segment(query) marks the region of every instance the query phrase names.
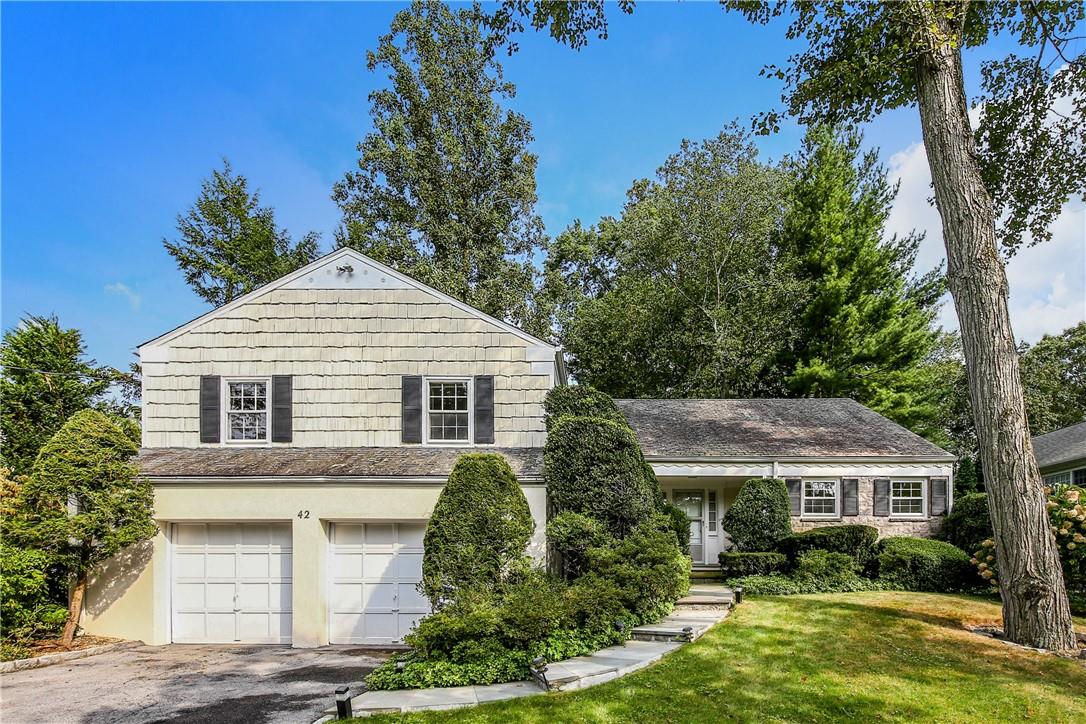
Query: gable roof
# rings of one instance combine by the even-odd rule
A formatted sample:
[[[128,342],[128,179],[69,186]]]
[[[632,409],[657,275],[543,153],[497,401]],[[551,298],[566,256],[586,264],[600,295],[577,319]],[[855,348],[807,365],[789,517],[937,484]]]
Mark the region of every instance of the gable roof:
[[[558,347],[524,331],[513,325],[491,316],[472,306],[391,268],[353,249],[344,247],[322,256],[309,264],[281,277],[154,338],[137,345],[138,349],[168,342],[186,332],[275,290],[305,278],[321,268],[338,262],[351,261],[369,268],[378,273],[398,282],[398,286],[405,286],[426,292],[441,301],[445,302],[517,336],[533,345],[546,347],[558,352]]]
[[[772,458],[903,457],[949,461],[955,459],[950,453],[851,399],[829,398],[802,398],[796,399],[627,399],[615,401],[636,434],[647,458],[682,460],[700,458]]]
[[[1044,434],[1032,438],[1035,457],[1039,468],[1044,469],[1079,460],[1086,460],[1086,421]]]

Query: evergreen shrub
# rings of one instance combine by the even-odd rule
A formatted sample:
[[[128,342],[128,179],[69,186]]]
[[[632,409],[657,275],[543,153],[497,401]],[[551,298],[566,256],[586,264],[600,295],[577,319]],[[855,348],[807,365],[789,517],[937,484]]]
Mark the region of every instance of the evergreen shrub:
[[[753,478],[744,483],[735,500],[725,513],[722,524],[736,549],[741,552],[766,552],[775,550],[778,541],[791,534],[790,508],[787,487],[783,480],[768,478]]]

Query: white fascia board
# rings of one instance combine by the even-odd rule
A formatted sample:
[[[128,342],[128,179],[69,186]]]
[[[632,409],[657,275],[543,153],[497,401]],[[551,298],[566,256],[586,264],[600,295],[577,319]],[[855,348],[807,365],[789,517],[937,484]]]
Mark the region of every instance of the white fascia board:
[[[376,477],[354,476],[164,476],[144,476],[153,486],[172,485],[196,485],[219,486],[276,484],[333,485],[424,485],[444,486],[448,481],[447,477],[428,476],[422,477]],[[522,476],[518,478],[522,487],[534,487],[544,484],[540,476]]]
[[[548,348],[552,355],[558,348],[508,323],[493,317],[467,304],[391,268],[353,249],[345,247],[334,251],[280,278],[262,286],[228,303],[210,311],[157,337],[140,344],[137,349],[142,360],[151,348],[164,344],[200,325],[272,291],[279,289],[305,277],[321,266],[344,259],[349,259],[370,266],[408,286],[421,290],[474,316],[490,323],[516,336],[534,346]]]

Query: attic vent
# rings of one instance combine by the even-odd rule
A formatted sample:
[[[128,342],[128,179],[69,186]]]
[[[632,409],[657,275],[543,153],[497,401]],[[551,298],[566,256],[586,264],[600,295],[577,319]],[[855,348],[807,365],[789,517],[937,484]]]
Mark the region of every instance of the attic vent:
[[[336,268],[337,274],[345,274],[349,275],[353,274],[354,270],[352,265],[348,264],[344,264]]]

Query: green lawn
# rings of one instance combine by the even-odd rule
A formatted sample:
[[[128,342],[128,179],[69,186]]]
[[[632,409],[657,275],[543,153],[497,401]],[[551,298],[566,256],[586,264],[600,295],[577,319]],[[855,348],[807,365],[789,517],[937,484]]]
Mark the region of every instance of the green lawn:
[[[697,642],[672,653],[656,665],[628,677],[579,692],[535,697],[453,711],[376,718],[365,721],[619,722],[774,721],[989,721],[1086,722],[1086,663],[1027,652],[966,632],[962,624],[997,623],[1000,606],[989,599],[944,595],[876,592],[749,599],[727,620]]]

